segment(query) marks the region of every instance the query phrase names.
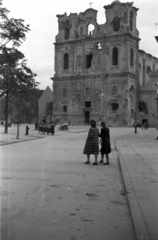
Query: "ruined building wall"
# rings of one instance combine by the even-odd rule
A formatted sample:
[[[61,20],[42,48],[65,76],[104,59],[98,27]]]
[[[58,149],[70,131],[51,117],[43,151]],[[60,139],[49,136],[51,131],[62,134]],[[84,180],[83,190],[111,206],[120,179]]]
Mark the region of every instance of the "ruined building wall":
[[[149,54],[148,54],[141,50],[139,50],[139,80],[140,84],[142,87],[150,81],[150,75],[158,70],[158,59]]]
[[[122,3],[115,0],[112,4],[104,6],[105,10],[106,20],[105,24],[98,25],[96,18],[97,16],[97,11],[93,9],[88,9],[84,12],[77,14],[72,12],[68,17],[67,14],[57,15],[58,19],[59,31],[56,37],[55,48],[55,73],[53,78],[54,100],[54,116],[62,121],[68,120],[79,124],[88,123],[90,119],[94,118],[98,121],[105,120],[109,126],[129,126],[133,124],[135,119],[135,98],[139,71],[138,67],[139,55],[139,33],[136,27],[137,8],[133,7],[133,3]],[[90,31],[91,24],[94,29]]]

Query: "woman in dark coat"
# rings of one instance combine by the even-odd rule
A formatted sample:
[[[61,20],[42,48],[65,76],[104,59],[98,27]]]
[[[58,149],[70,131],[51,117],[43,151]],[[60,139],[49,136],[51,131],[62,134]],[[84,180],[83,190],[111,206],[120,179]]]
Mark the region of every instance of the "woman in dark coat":
[[[91,120],[91,128],[89,130],[86,142],[83,153],[87,155],[87,162],[86,160],[85,164],[90,164],[90,156],[91,154],[95,155],[95,163],[94,161],[93,165],[98,165],[97,158],[98,158],[99,150],[99,131],[97,127],[96,126],[96,122],[95,120]]]
[[[102,163],[105,165],[109,165],[109,153],[111,153],[110,137],[110,131],[108,127],[107,129],[105,122],[102,122],[101,125],[102,126],[101,131],[99,135],[99,136],[101,139],[101,150],[100,148],[101,155],[101,159],[100,163]],[[106,162],[104,163],[104,154],[106,157]]]

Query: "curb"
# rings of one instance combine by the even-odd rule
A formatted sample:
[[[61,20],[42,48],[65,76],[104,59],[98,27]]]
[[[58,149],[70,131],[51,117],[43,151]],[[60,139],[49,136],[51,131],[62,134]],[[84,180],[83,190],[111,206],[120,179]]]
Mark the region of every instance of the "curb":
[[[18,142],[17,140],[10,142],[4,143],[0,143],[0,146],[8,145],[12,144],[19,143],[26,141],[30,141],[44,138],[45,137],[33,137],[35,138],[30,139],[32,138],[28,139],[21,139],[20,141],[20,138]]]
[[[135,194],[134,189],[132,185],[131,180],[128,174],[128,171],[126,167],[125,160],[121,154],[121,153],[116,141],[114,141],[116,150],[117,152],[117,156],[118,162],[120,169],[121,174],[124,188],[124,192],[123,195],[125,195],[127,202],[128,207],[132,225],[134,234],[135,236],[135,240],[151,240],[150,236],[145,224],[144,219],[140,210]]]

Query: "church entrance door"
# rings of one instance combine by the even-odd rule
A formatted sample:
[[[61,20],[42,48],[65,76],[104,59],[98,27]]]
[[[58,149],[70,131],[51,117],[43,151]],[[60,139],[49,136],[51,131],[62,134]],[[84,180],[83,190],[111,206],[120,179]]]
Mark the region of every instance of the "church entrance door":
[[[90,111],[85,111],[84,114],[84,120],[85,124],[89,124],[90,122]]]

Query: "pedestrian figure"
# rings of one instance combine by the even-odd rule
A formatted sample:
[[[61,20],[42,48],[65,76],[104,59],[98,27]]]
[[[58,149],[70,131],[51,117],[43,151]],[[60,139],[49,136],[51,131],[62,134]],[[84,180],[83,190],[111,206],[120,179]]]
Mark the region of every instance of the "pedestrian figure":
[[[110,131],[108,127],[106,127],[106,123],[105,122],[101,122],[101,127],[102,125],[101,131],[99,135],[99,136],[101,139],[101,148],[100,150],[101,154],[101,158],[100,163],[103,163],[103,165],[109,165],[109,153],[111,153],[110,135]],[[106,158],[106,162],[104,164],[104,154]]]
[[[26,131],[25,135],[29,135],[29,129],[30,129],[27,123],[26,127]]]
[[[90,164],[90,154],[95,155],[95,163],[94,161],[93,165],[98,165],[97,158],[98,158],[99,150],[99,141],[98,143],[99,137],[99,131],[97,127],[96,126],[96,122],[95,120],[91,120],[90,123],[91,123],[91,127],[90,127],[86,141],[86,143],[84,149],[83,154],[86,154],[87,156],[87,162],[86,160],[85,164]]]

